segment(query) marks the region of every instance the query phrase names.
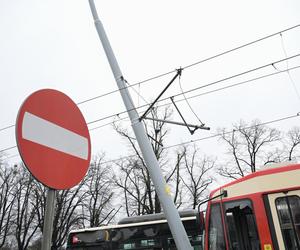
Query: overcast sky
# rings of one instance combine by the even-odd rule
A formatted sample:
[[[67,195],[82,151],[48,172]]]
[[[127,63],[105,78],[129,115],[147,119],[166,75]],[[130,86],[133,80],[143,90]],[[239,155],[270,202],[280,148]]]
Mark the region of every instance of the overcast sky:
[[[124,76],[131,85],[149,78],[187,66],[206,58],[296,25],[300,24],[300,0],[202,1],[153,0],[105,1],[95,0],[97,8]],[[117,88],[95,29],[87,0],[0,0],[0,65],[1,93],[0,104],[1,108],[0,129],[14,124],[18,110],[24,99],[34,91],[45,88],[52,88],[62,91],[71,97],[76,103],[107,93]],[[286,73],[278,74],[232,88],[200,96],[189,100],[195,112],[206,125],[211,127],[211,131],[197,131],[192,137],[184,127],[170,126],[171,130],[166,146],[213,135],[219,127],[231,128],[232,124],[242,119],[248,122],[256,118],[264,122],[295,115],[300,111],[300,68]],[[184,92],[236,74],[274,62],[300,53],[300,27],[291,30],[217,58],[185,69],[182,74],[181,82]],[[105,150],[107,159],[114,159],[127,154],[126,145],[109,125],[91,131],[93,155]],[[121,112],[125,110],[119,92],[79,105],[88,123]],[[257,77],[278,72],[287,68],[300,66],[300,56],[288,61],[270,66],[210,87],[191,92],[186,96],[188,97]],[[148,102],[152,101],[162,90],[175,73],[171,73],[161,78],[136,85],[135,89]],[[0,150],[16,145],[14,131],[14,127],[0,131]],[[196,144],[207,154],[214,154],[218,145],[217,140],[205,140]],[[299,125],[300,118],[295,118],[271,125],[284,131]],[[189,123],[199,123],[184,101],[177,104]],[[175,81],[164,97],[170,96],[181,92],[178,81]],[[112,122],[117,116],[88,125],[93,128]],[[131,91],[136,106],[146,103],[135,92]],[[7,157],[17,154],[17,148],[5,151]],[[18,157],[8,158],[12,163],[20,161]],[[122,122],[123,126],[131,130],[129,122]],[[178,115],[174,113],[173,120],[180,121]],[[174,100],[182,99],[181,95]]]

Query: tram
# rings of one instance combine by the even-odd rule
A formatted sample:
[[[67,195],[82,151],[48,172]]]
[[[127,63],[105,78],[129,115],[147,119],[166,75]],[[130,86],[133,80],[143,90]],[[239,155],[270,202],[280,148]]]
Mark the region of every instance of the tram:
[[[280,166],[267,166],[256,172],[222,186],[211,192],[208,200],[204,220],[204,212],[193,210],[181,212],[180,216],[194,250],[300,250],[300,163]],[[116,225],[70,231],[67,243],[67,249],[87,250],[100,249],[120,250],[129,249],[134,250],[143,249],[152,250],[157,249],[170,250],[177,249],[166,220],[163,214],[156,214],[125,218]]]

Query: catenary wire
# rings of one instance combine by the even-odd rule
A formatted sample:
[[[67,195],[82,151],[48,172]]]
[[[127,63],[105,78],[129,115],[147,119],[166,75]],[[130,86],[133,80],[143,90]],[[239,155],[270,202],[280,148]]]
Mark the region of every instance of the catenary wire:
[[[300,24],[293,26],[277,32],[263,37],[250,42],[231,49],[227,50],[215,55],[206,58],[193,63],[186,66],[182,67],[182,69],[186,69],[208,61],[219,57],[248,46],[272,37],[286,32],[296,28],[300,27]],[[177,70],[174,70],[154,76],[138,82],[130,85],[124,88],[124,89],[127,88],[131,87],[151,81],[168,75],[177,72]],[[123,89],[117,89],[116,90],[97,96],[85,100],[78,103],[76,104],[80,105],[85,103],[111,94],[123,90]]]
[[[271,34],[252,41],[247,43],[228,50],[222,52],[213,56],[211,56],[188,65],[184,67],[182,67],[182,69],[186,69],[208,61],[227,54],[246,47],[254,44],[261,41],[265,40],[274,36],[279,35],[286,32],[294,29],[300,27],[300,24],[296,24],[298,25],[295,25],[285,29]],[[176,72],[176,70],[174,70],[154,76],[138,82],[124,87],[124,88],[114,90],[94,97],[81,101],[75,104],[79,105],[95,100],[101,98],[128,88],[148,82],[165,76]],[[2,131],[13,127],[16,125],[10,125],[0,129],[0,131]]]
[[[251,79],[240,82],[233,84],[217,89],[206,92],[196,95],[187,98],[189,99],[215,92],[226,89],[241,85],[246,83],[255,81],[261,79],[271,76],[279,74],[284,72],[289,71],[300,68],[300,66],[296,66],[285,70],[281,70],[273,73],[261,76]],[[93,128],[89,129],[89,131],[92,131],[116,122],[117,121],[115,121]],[[0,153],[16,148],[17,147],[16,145],[14,146],[8,147],[0,150]],[[113,117],[118,116],[123,113],[124,113],[128,112],[126,111],[112,115],[109,116],[109,117]],[[169,103],[158,106],[158,107],[167,106],[165,105],[169,105],[172,103]],[[144,107],[148,106],[147,105],[144,105],[137,107],[137,109]],[[126,119],[128,119],[128,117],[123,117],[125,118],[120,118],[118,121]],[[180,99],[175,102],[180,102],[186,100],[184,99]],[[89,124],[87,125],[94,123],[94,121],[86,123]],[[105,117],[101,119],[103,120],[109,118],[107,117]],[[163,99],[165,100],[171,98],[169,97],[167,98]],[[179,94],[175,96],[179,96],[181,94]]]
[[[184,145],[201,141],[215,138],[225,134],[229,134],[233,133],[234,130],[231,130],[220,133],[217,133],[210,136],[198,138],[198,139],[188,141],[163,147],[165,149],[167,149]],[[294,118],[300,117],[300,112],[299,112],[294,115],[291,115],[276,119],[260,123],[257,125],[245,127],[245,129],[249,129],[254,128],[258,126],[268,125],[271,124],[287,120]],[[115,159],[106,161],[101,164],[105,164],[115,162],[124,159],[130,158],[136,156],[136,154],[132,154],[134,155],[125,156]],[[3,160],[14,157],[18,156],[19,155],[14,155],[3,159]]]
[[[263,79],[269,77],[283,73],[289,70],[290,71],[300,68],[300,65],[287,69],[283,70],[279,70],[273,73],[267,74],[253,78],[243,81],[229,85],[209,91],[205,92],[195,95],[187,97],[186,99],[192,99],[201,96],[217,92],[223,90],[235,87],[248,83]],[[105,124],[103,124],[99,126],[91,128],[90,131],[91,131],[104,127],[123,120],[128,120],[129,122],[129,118],[130,117],[126,116]],[[173,103],[169,102],[167,103],[166,103],[156,106],[157,108],[167,106],[172,104]],[[185,101],[185,98],[174,101],[177,103],[180,102]],[[145,111],[140,111],[139,114],[141,114]]]
[[[15,126],[14,124],[7,126],[0,129],[0,131],[3,131],[7,129],[11,128]]]
[[[193,140],[188,141],[176,144],[175,144],[168,146],[162,148],[167,149],[184,145],[191,143],[195,143],[196,142],[210,139],[221,136],[221,135],[225,134],[229,134],[233,133],[233,130],[232,130],[212,135],[200,138]],[[249,129],[254,128],[258,126],[273,124],[274,123],[287,120],[298,117],[300,116],[300,112],[299,112],[294,115],[291,115],[276,119],[273,120],[260,123],[257,125],[245,127],[245,129]],[[120,160],[124,158],[136,156],[134,155],[129,155],[131,156],[126,156],[118,158],[119,159],[110,160],[103,163],[107,163],[116,161]],[[18,156],[19,155],[15,155],[6,158],[3,160],[10,158]],[[12,148],[16,148],[18,146],[14,146],[12,147],[5,149],[7,150]],[[1,150],[0,152],[2,152],[5,150]]]
[[[182,87],[181,81],[181,77],[180,75],[178,80],[180,88],[183,98],[184,96],[184,99],[190,110],[194,115],[198,121],[199,121],[201,125],[205,125],[204,124],[200,119],[196,113],[193,109],[188,100],[189,99],[187,99]]]
[[[228,77],[223,78],[201,86],[185,91],[184,94],[188,93],[201,89],[215,85],[225,81],[230,80],[234,78],[239,77],[246,74],[251,73],[258,70],[271,66],[276,65],[274,64],[280,63],[286,60],[287,60],[300,56],[300,54],[297,54],[290,57],[283,59],[270,63],[251,69]],[[127,111],[122,111],[118,113],[114,114],[101,118],[88,122],[88,124],[92,124],[97,122],[111,118],[131,111],[133,110],[129,110]],[[170,98],[171,97],[166,97],[156,101],[158,102],[162,102]],[[147,104],[136,107],[135,108],[135,109],[139,109],[148,106]],[[171,96],[173,97],[177,97],[182,95],[182,93],[178,93],[178,94]]]
[[[233,130],[232,130],[222,133],[218,133],[210,136],[204,137],[197,139],[175,144],[168,146],[162,148],[167,149],[184,145],[201,141],[218,137],[224,134],[229,134],[233,133]],[[287,120],[298,117],[300,116],[300,112],[299,111],[296,115],[292,115],[269,121],[261,123],[257,125],[245,127],[245,129],[250,129],[258,126],[267,125],[282,121]],[[123,159],[130,158],[136,156],[135,154],[127,156],[126,156],[104,162],[102,163],[104,164],[118,161]]]
[[[287,72],[290,82],[291,82],[295,92],[298,99],[299,102],[300,100],[300,95],[297,87],[295,82],[292,77],[289,71],[290,70],[285,71]],[[281,42],[282,49],[286,58],[288,57],[284,42],[283,36],[281,32],[280,34]],[[289,62],[290,61],[286,60],[286,69],[290,68],[289,67]]]

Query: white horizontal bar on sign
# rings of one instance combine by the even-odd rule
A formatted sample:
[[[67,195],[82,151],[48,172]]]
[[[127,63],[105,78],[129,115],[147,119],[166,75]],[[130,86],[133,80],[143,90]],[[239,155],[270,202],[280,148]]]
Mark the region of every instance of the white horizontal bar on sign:
[[[88,139],[78,134],[64,128],[44,119],[37,116],[28,112],[25,112],[22,127],[22,138],[33,142],[50,148],[73,156],[83,159],[87,160],[88,156]]]

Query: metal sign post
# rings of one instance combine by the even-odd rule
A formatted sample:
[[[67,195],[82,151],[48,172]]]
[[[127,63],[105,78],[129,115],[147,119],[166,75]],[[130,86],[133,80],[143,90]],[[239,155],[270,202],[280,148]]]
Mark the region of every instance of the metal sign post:
[[[190,243],[186,232],[180,219],[179,214],[171,197],[169,188],[164,178],[155,155],[153,151],[142,123],[140,120],[128,90],[127,90],[124,79],[106,34],[103,26],[98,16],[93,0],[89,0],[89,2],[92,13],[97,31],[105,52],[119,89],[125,106],[129,115],[135,135],[152,180],[161,203],[171,231],[178,250],[191,250],[193,249]]]
[[[50,250],[51,248],[52,233],[53,227],[53,223],[55,207],[55,197],[56,191],[53,189],[49,188],[47,192],[46,205],[45,216],[44,218],[43,233],[42,250]]]

